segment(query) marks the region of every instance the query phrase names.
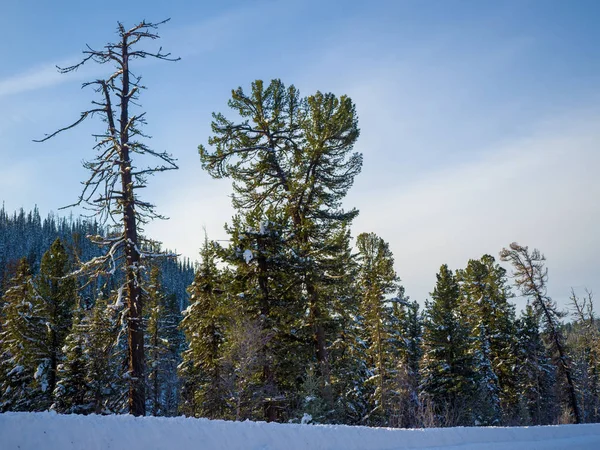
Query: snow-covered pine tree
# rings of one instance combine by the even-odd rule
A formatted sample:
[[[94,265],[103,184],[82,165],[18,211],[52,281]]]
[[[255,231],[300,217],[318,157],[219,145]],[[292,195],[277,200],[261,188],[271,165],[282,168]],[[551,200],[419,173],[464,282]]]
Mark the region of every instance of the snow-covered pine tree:
[[[573,356],[574,371],[579,389],[578,393],[584,422],[597,423],[600,418],[600,332],[594,310],[593,296],[592,292],[586,289],[585,296],[579,297],[572,288],[570,300],[575,320],[570,326],[570,330],[567,334],[567,342]]]
[[[125,354],[126,334],[123,321],[122,306],[117,293],[110,297],[110,302],[100,290],[95,298],[94,305],[88,309],[80,308],[76,310],[71,331],[67,337],[64,347],[65,358],[58,368],[58,382],[54,393],[55,397],[54,409],[62,413],[93,414],[113,414],[126,412],[127,394],[127,382],[122,373],[126,371],[127,363]]]
[[[518,401],[516,390],[516,379],[512,368],[514,364],[515,333],[514,324],[515,319],[514,306],[507,301],[511,296],[507,283],[506,271],[496,263],[492,256],[485,255],[479,260],[470,260],[466,269],[457,271],[462,296],[461,305],[466,324],[469,328],[476,373],[480,378],[479,393],[482,397],[477,406],[480,411],[478,421],[487,425],[497,425],[503,420],[510,421],[515,412]]]
[[[126,318],[123,314],[123,308],[121,295],[118,291],[107,297],[100,292],[97,297],[95,303],[88,316],[85,327],[80,327],[87,341],[85,352],[87,367],[87,383],[89,388],[88,397],[92,412],[98,414],[108,414],[123,413],[128,410],[128,386],[127,373],[128,368],[127,353],[127,330]]]
[[[368,370],[365,357],[366,345],[363,332],[364,320],[360,313],[361,301],[359,282],[359,269],[354,252],[350,245],[351,239],[348,227],[342,227],[330,241],[337,249],[335,257],[330,259],[326,274],[327,278],[323,280],[323,287],[327,289],[326,296],[331,298],[329,332],[333,339],[328,349],[331,360],[332,375],[331,380],[333,394],[335,399],[334,414],[328,413],[329,406],[324,402],[321,390],[311,388],[316,379],[315,371],[304,373],[303,390],[312,392],[304,396],[304,406],[300,411],[300,420],[306,412],[313,417],[313,421],[332,421],[336,423],[361,424],[364,417],[368,415],[369,407],[364,383],[368,377]],[[317,413],[322,406],[323,412]],[[310,362],[310,356],[305,359]],[[305,401],[310,396],[310,402]]]
[[[71,271],[71,262],[62,241],[57,238],[41,258],[40,271],[35,280],[35,284],[37,295],[41,302],[41,312],[46,322],[46,332],[44,339],[45,358],[47,362],[39,374],[39,379],[43,379],[47,388],[43,390],[40,400],[43,398],[44,409],[50,408],[54,400],[53,396],[57,381],[57,367],[63,359],[64,355],[63,348],[65,340],[71,329],[73,312],[78,303],[77,284],[75,277],[70,275]]]
[[[331,387],[331,366],[328,354],[328,344],[333,339],[325,333],[330,321],[331,298],[324,296],[326,290],[320,285],[326,277],[325,268],[332,255],[329,240],[335,230],[348,225],[359,212],[354,209],[345,212],[341,207],[341,202],[351,186],[362,165],[362,155],[353,152],[353,145],[359,134],[355,108],[349,97],[318,93],[303,99],[292,85],[287,89],[280,80],[273,80],[265,89],[260,79],[252,83],[252,92],[248,95],[240,88],[234,91],[229,104],[243,119],[241,123],[235,123],[215,113],[212,128],[215,134],[209,140],[209,145],[216,147],[212,153],[202,146],[198,147],[203,165],[214,178],[231,177],[234,182],[233,206],[238,212],[265,211],[271,206],[284,213],[291,226],[294,239],[288,243],[303,263],[297,274],[304,285],[299,292],[308,311],[307,324],[312,330],[317,374],[323,382],[322,393],[328,404],[333,408],[333,397]]]
[[[146,326],[145,331],[146,337],[147,397],[147,412],[154,416],[173,416],[177,414],[178,404],[178,390],[177,369],[182,342],[182,337],[178,327],[181,317],[176,298],[174,294],[166,295],[162,286],[160,269],[155,266],[150,271],[149,285],[145,288],[147,297],[146,302]]]
[[[558,414],[555,396],[556,370],[546,347],[543,342],[539,327],[540,317],[529,303],[516,322],[516,359],[515,372],[517,380],[517,395],[519,399],[518,415],[516,423],[520,425],[544,425],[554,423]]]
[[[363,319],[363,339],[366,343],[365,355],[367,359],[367,369],[370,376],[366,379],[365,393],[369,398],[369,409],[368,416],[364,418],[369,424],[381,426],[388,426],[390,421],[390,406],[393,402],[393,395],[397,392],[397,388],[394,384],[397,380],[396,366],[400,343],[392,338],[394,333],[393,326],[395,322],[393,315],[392,303],[394,299],[388,298],[399,290],[399,278],[394,269],[394,260],[388,244],[381,238],[373,233],[362,233],[357,238],[359,273],[359,286],[361,298],[361,315]]]
[[[442,265],[438,274],[436,286],[431,294],[432,300],[426,302],[424,317],[424,331],[423,336],[424,352],[421,389],[424,400],[431,403],[437,418],[437,424],[442,426],[473,425],[473,401],[476,385],[473,367],[473,356],[469,353],[470,345],[469,331],[459,308],[460,298],[460,289],[454,273],[446,265]]]
[[[46,321],[40,300],[35,291],[29,264],[26,258],[22,258],[17,268],[15,276],[9,281],[8,286],[3,298],[2,325],[0,329],[0,411],[32,411],[43,410],[46,406],[41,394],[46,392],[48,387],[45,380],[40,377],[48,362],[44,344],[47,330]]]
[[[409,428],[421,425],[417,416],[420,408],[419,393],[419,387],[421,379],[421,362],[423,354],[422,345],[422,320],[418,302],[412,301],[403,293],[405,288],[401,287],[398,294],[398,301],[393,303],[393,316],[397,321],[397,325],[392,328],[394,333],[392,336],[398,349],[396,390],[396,405],[392,407],[394,418],[392,425],[404,428]]]
[[[150,272],[149,283],[145,289],[146,293],[146,302],[145,307],[146,313],[145,336],[146,353],[147,385],[146,391],[147,395],[146,404],[146,411],[151,415],[155,416],[164,415],[164,411],[162,397],[162,362],[167,356],[167,352],[161,334],[161,317],[164,313],[164,300],[165,296],[162,290],[160,280],[160,274],[157,267],[153,267]]]
[[[230,245],[219,252],[223,261],[231,268],[233,278],[227,289],[228,300],[237,313],[235,317],[228,317],[228,340],[234,339],[226,345],[229,353],[239,353],[240,344],[253,349],[255,362],[245,359],[245,375],[253,380],[241,380],[238,375],[243,372],[235,368],[235,358],[226,358],[232,363],[227,378],[235,384],[246,386],[246,392],[237,391],[244,400],[240,403],[243,412],[242,417],[269,421],[284,420],[286,412],[298,402],[296,377],[305,367],[307,349],[301,337],[303,333],[301,320],[304,312],[304,306],[297,294],[301,286],[295,272],[301,263],[287,243],[291,232],[285,221],[281,221],[281,216],[272,211],[258,212],[234,217],[232,226],[227,227],[230,238]],[[246,336],[240,327],[252,330],[252,336]],[[251,338],[256,340],[251,347],[246,341]],[[251,365],[256,373],[248,372]]]
[[[57,377],[58,381],[54,393],[54,402],[52,409],[62,413],[86,414],[92,412],[89,401],[88,372],[88,361],[86,353],[88,344],[87,327],[85,326],[86,312],[78,308],[74,313],[72,327],[65,340],[63,361],[57,367]]]
[[[175,416],[179,414],[180,391],[180,382],[177,371],[178,367],[182,360],[181,355],[184,348],[185,337],[179,327],[182,320],[182,313],[180,307],[180,300],[175,294],[171,293],[165,297],[165,313],[162,322],[163,341],[167,351],[167,357],[163,362],[164,377],[163,378],[163,388],[164,414],[167,416]]]
[[[187,347],[183,352],[179,372],[181,387],[180,412],[188,416],[215,418],[232,418],[227,416],[228,406],[228,398],[222,378],[222,362],[223,352],[222,345],[224,340],[226,308],[224,301],[224,290],[223,275],[216,263],[215,244],[206,239],[201,252],[201,260],[197,269],[194,281],[189,288],[190,304],[183,314],[183,318],[180,325],[185,335]]]
[[[477,384],[474,404],[473,409],[475,425],[492,426],[501,424],[502,414],[500,399],[500,390],[498,378],[493,369],[490,345],[490,333],[484,322],[480,320],[479,325],[479,335],[472,342],[473,367],[476,375],[475,380]]]

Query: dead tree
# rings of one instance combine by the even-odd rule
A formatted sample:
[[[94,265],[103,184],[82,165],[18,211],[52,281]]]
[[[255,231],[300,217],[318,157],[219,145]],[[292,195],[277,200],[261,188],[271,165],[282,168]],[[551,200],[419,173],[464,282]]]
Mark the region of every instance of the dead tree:
[[[578,405],[571,364],[565,348],[564,337],[560,329],[559,319],[565,316],[565,313],[558,311],[556,303],[547,294],[548,271],[544,264],[545,258],[536,248],[530,253],[527,246],[521,246],[516,243],[512,243],[509,249],[503,249],[500,253],[501,260],[509,262],[513,265],[514,270],[513,275],[516,285],[523,295],[531,299],[534,310],[543,322],[547,341],[554,354],[554,363],[565,376],[568,395],[568,402],[574,416],[575,423],[581,423],[581,416]]]
[[[155,40],[160,37],[155,30],[169,19],[158,23],[142,22],[129,29],[118,23],[117,33],[118,41],[106,44],[100,51],[89,46],[83,51],[84,57],[79,63],[69,67],[58,68],[60,73],[74,72],[89,61],[114,67],[114,72],[109,77],[84,83],[82,87],[92,87],[99,96],[98,100],[92,101],[93,107],[83,112],[75,122],[48,135],[36,142],[43,142],[82,123],[87,118],[99,115],[106,127],[103,132],[94,136],[96,140],[94,160],[83,162],[90,174],[76,203],[68,206],[82,205],[100,216],[103,223],[110,219],[120,228],[116,235],[91,237],[95,242],[108,248],[105,255],[84,263],[81,271],[98,275],[120,269],[125,273],[125,282],[119,289],[119,299],[126,294],[126,305],[128,342],[129,412],[134,415],[145,415],[144,344],[142,314],[141,259],[159,256],[153,245],[148,246],[140,236],[141,226],[159,215],[155,213],[154,205],[140,199],[137,192],[146,186],[147,177],[153,173],[177,169],[175,159],[168,153],[154,151],[140,140],[147,137],[141,129],[145,122],[145,112],[132,112],[139,106],[137,102],[141,90],[146,89],[141,83],[141,77],[132,73],[131,64],[134,60],[149,58],[171,61],[175,61],[180,58],[172,58],[160,48],[154,52],[138,49],[140,41]],[[135,154],[136,158],[146,156],[157,162],[145,167],[136,167],[131,157]]]

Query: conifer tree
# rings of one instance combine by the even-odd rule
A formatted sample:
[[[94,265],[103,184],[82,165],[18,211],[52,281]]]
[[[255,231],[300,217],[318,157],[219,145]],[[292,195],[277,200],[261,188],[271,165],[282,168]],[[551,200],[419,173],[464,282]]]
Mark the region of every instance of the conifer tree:
[[[476,376],[474,377],[477,384],[476,391],[476,398],[474,406],[475,424],[488,426],[493,425],[500,425],[502,413],[500,402],[500,390],[498,378],[493,369],[489,330],[483,322],[479,322],[479,334],[476,339],[472,341],[473,357],[473,366]]]
[[[161,386],[162,379],[161,361],[165,358],[167,353],[162,341],[161,331],[161,318],[164,308],[163,302],[165,297],[160,284],[160,275],[157,267],[153,267],[150,273],[149,285],[146,289],[147,293],[147,297],[146,310],[148,315],[145,329],[146,335],[146,365],[148,373],[146,378],[148,383],[147,392],[147,405],[146,409],[151,415],[156,416],[164,414],[162,406],[161,395],[162,391]]]
[[[548,272],[544,262],[546,258],[536,249],[529,253],[528,247],[521,246],[516,243],[512,243],[509,249],[503,249],[500,254],[502,260],[510,262],[513,266],[515,283],[523,295],[531,300],[532,306],[541,319],[544,327],[547,345],[552,349],[554,363],[564,377],[567,394],[567,403],[573,416],[575,423],[581,423],[581,418],[571,364],[565,346],[564,337],[560,328],[560,319],[565,315],[557,309],[557,305],[547,294],[546,288],[548,277]]]
[[[321,389],[313,390],[307,395],[311,398],[310,402],[304,402],[300,417],[307,413],[314,417],[321,406],[323,410],[318,421],[330,421],[349,424],[362,424],[369,411],[369,404],[365,383],[369,376],[365,353],[367,348],[364,338],[364,323],[361,314],[361,298],[359,282],[359,266],[356,255],[350,245],[351,237],[348,228],[343,226],[331,240],[337,250],[327,269],[327,277],[323,281],[327,297],[332,299],[328,333],[333,339],[328,349],[331,359],[332,376],[331,383],[335,400],[333,416],[327,413],[328,406],[324,400]],[[310,388],[316,381],[317,387],[322,385],[312,366],[312,373],[306,371],[303,384]]]
[[[514,320],[514,306],[507,302],[511,295],[507,283],[505,270],[497,264],[492,256],[485,255],[479,260],[470,260],[465,270],[458,271],[457,275],[460,282],[462,295],[461,306],[470,334],[480,386],[479,392],[482,396],[479,406],[481,410],[479,422],[489,425],[499,424],[502,412],[508,417],[513,416],[517,404],[516,383],[515,375],[511,368],[515,365],[514,357],[515,339]]]
[[[3,321],[0,334],[0,349],[1,353],[0,366],[0,411],[34,411],[43,409],[46,405],[40,400],[41,394],[47,390],[47,383],[40,377],[47,363],[44,342],[46,331],[45,319],[41,305],[34,288],[29,264],[26,258],[21,258],[15,276],[10,280],[8,288],[3,297]]]
[[[293,86],[286,89],[281,81],[275,79],[265,89],[262,81],[258,80],[252,83],[252,92],[248,95],[240,88],[233,91],[229,106],[242,117],[242,123],[235,123],[216,113],[212,126],[214,134],[208,141],[215,149],[212,153],[202,146],[198,147],[203,166],[215,178],[231,177],[234,182],[233,206],[239,212],[264,212],[273,207],[284,213],[291,226],[294,239],[288,244],[303,263],[296,272],[303,285],[303,300],[309,312],[307,319],[313,334],[314,353],[317,364],[317,375],[322,381],[322,392],[328,403],[333,406],[331,386],[331,366],[328,354],[328,338],[326,330],[331,318],[329,314],[332,299],[325,296],[321,282],[324,278],[324,267],[331,256],[332,247],[328,241],[341,227],[347,226],[357,214],[357,210],[343,211],[341,201],[353,183],[354,176],[360,172],[362,156],[351,151],[359,133],[354,105],[348,97],[319,93],[304,99]]]
[[[472,402],[475,386],[473,367],[473,359],[469,352],[470,342],[468,329],[459,309],[460,289],[454,274],[446,265],[442,265],[438,274],[436,286],[431,294],[432,300],[426,303],[423,339],[424,345],[423,375],[421,388],[426,396],[433,403],[436,414],[446,417],[444,425],[449,426],[472,424]]]
[[[309,366],[306,371],[302,385],[301,394],[301,400],[300,411],[303,413],[299,419],[300,423],[307,424],[316,424],[327,423],[329,420],[329,411],[330,406],[323,399],[321,387],[322,384],[315,372],[314,367]]]
[[[73,308],[77,297],[75,280],[69,276],[69,263],[67,254],[61,242],[58,238],[43,256],[38,277],[34,281],[29,272],[29,265],[24,259],[20,264],[14,287],[5,297],[5,308],[3,331],[3,340],[8,358],[6,362],[10,381],[14,386],[10,389],[16,397],[27,398],[29,410],[47,410],[53,403],[53,395],[57,381],[57,367],[63,356],[62,348],[71,326]],[[19,409],[20,400],[9,407],[13,409]],[[17,361],[22,361],[12,369],[8,366]],[[33,374],[33,379],[27,379],[28,374]],[[17,393],[16,389],[29,392]],[[21,380],[15,382],[15,377]]]
[[[85,311],[79,310],[74,313],[72,328],[65,341],[64,352],[64,359],[57,367],[57,377],[58,381],[54,393],[55,402],[51,408],[61,413],[66,413],[85,414],[91,412],[89,402],[88,391],[89,393],[88,380],[88,359],[86,354],[88,341],[85,331]]]
[[[422,347],[422,319],[419,309],[419,304],[415,301],[410,302],[401,286],[398,296],[398,300],[393,305],[394,310],[393,315],[397,320],[397,325],[394,330],[395,345],[398,347],[397,378],[396,382],[397,388],[395,411],[395,420],[391,425],[407,428],[418,426],[417,412],[421,406],[419,399],[419,387],[421,380],[421,363],[423,354]]]
[[[572,326],[572,331],[568,334],[567,339],[574,355],[574,366],[579,382],[579,395],[582,412],[584,416],[584,421],[595,423],[600,419],[600,332],[594,310],[593,296],[591,291],[586,290],[586,295],[580,298],[572,288],[570,300],[574,311],[575,320]]]
[[[391,327],[394,323],[392,301],[389,296],[397,291],[399,287],[399,279],[393,267],[394,261],[388,244],[374,233],[362,233],[357,238],[359,269],[359,283],[362,300],[361,305],[361,313],[363,318],[364,338],[366,345],[365,354],[367,358],[367,365],[370,376],[366,383],[371,384],[369,422],[384,426],[388,425],[390,416],[389,405],[391,392],[395,390],[392,386],[392,381],[397,377],[395,363],[399,342],[394,347],[392,337],[393,331]]]
[[[529,303],[516,323],[516,337],[517,341],[515,370],[517,377],[517,389],[520,406],[520,417],[518,423],[522,425],[543,425],[553,423],[557,414],[556,414],[554,390],[556,373],[549,354],[543,342],[539,327],[539,316]]]
[[[101,291],[99,292],[92,307],[87,310],[80,309],[76,312],[71,331],[66,339],[64,360],[58,367],[58,382],[55,391],[55,402],[52,408],[63,413],[92,414],[109,414],[122,413],[126,410],[127,384],[121,373],[126,372],[127,363],[124,353],[125,336],[122,312],[118,297],[112,298],[110,303]]]
[[[128,392],[130,386],[126,376],[129,365],[127,347],[127,323],[119,293],[114,293],[110,296],[99,295],[92,310],[88,329],[85,334],[90,338],[87,348],[88,368],[88,383],[90,387],[90,395],[93,412],[97,414],[123,413],[129,411]]]
[[[177,300],[174,294],[165,294],[162,285],[159,268],[155,266],[151,269],[149,283],[146,289],[147,297],[147,316],[146,330],[147,362],[148,374],[147,378],[148,386],[147,390],[148,394],[147,411],[154,416],[171,416],[177,413],[178,394],[177,369],[182,340],[178,328],[181,318],[177,306]]]
[[[39,275],[36,279],[35,284],[40,303],[41,312],[46,321],[46,334],[44,338],[44,344],[47,362],[44,366],[43,372],[40,376],[48,383],[44,394],[46,407],[50,407],[53,402],[53,395],[57,382],[57,368],[64,356],[62,349],[66,338],[71,328],[73,311],[77,303],[77,285],[75,277],[69,275],[71,271],[71,265],[65,248],[61,240],[57,238],[46,253],[42,256]]]
[[[252,347],[256,361],[247,361],[245,373],[254,378],[254,382],[243,382],[252,391],[244,394],[246,398],[251,398],[256,410],[248,413],[253,418],[270,421],[277,420],[283,407],[287,408],[295,403],[297,395],[296,374],[304,368],[304,361],[300,356],[306,352],[302,345],[300,318],[303,314],[303,305],[296,294],[301,285],[293,274],[300,262],[287,245],[290,231],[276,213],[267,212],[263,214],[248,214],[244,217],[238,216],[234,218],[232,226],[227,228],[231,238],[229,247],[220,251],[223,261],[231,267],[233,280],[228,289],[231,303],[243,320],[229,321],[231,331],[236,338],[228,350],[236,352],[239,345],[249,346],[246,340],[252,337],[256,340]],[[248,330],[254,330],[251,336],[247,336],[239,330],[239,326],[247,326]],[[251,365],[258,372],[252,375],[247,371]]]
[[[228,400],[222,377],[223,344],[225,331],[225,309],[223,283],[223,275],[217,267],[216,260],[215,246],[206,239],[201,252],[201,261],[198,267],[194,281],[190,287],[190,304],[184,312],[181,324],[187,343],[187,349],[183,351],[179,372],[182,390],[180,407],[181,413],[190,416],[214,418],[227,418]]]

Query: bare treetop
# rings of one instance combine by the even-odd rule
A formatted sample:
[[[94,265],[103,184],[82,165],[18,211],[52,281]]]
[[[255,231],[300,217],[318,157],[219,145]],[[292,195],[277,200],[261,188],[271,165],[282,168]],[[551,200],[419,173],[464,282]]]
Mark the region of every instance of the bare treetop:
[[[97,152],[93,160],[84,162],[84,166],[91,172],[89,178],[83,183],[84,187],[77,201],[64,208],[86,204],[85,208],[101,215],[102,221],[113,216],[123,198],[123,191],[116,188],[120,175],[127,167],[133,179],[133,191],[145,187],[147,175],[163,171],[177,169],[176,161],[170,154],[153,150],[138,139],[150,137],[142,132],[142,126],[146,124],[145,113],[130,114],[129,105],[140,106],[138,103],[140,91],[146,87],[141,84],[141,77],[131,72],[130,61],[137,58],[152,58],[169,61],[177,61],[181,58],[172,58],[170,53],[164,53],[161,47],[155,52],[135,48],[144,39],[156,40],[159,36],[154,30],[171,19],[167,19],[156,23],[143,21],[128,30],[120,21],[117,28],[118,41],[106,44],[101,50],[97,50],[88,45],[83,52],[85,56],[79,63],[63,68],[57,67],[60,72],[64,74],[75,71],[89,61],[100,64],[113,63],[116,70],[106,78],[101,78],[83,83],[82,87],[92,87],[99,96],[99,100],[92,100],[93,107],[81,113],[76,121],[34,142],[43,142],[82,123],[87,118],[100,115],[107,128],[101,133],[93,135],[97,142],[93,149]],[[146,223],[150,218],[163,218],[154,212],[154,205],[140,200],[136,197],[136,206],[142,222]],[[130,157],[129,152],[150,156],[157,159],[157,163],[148,167],[136,168],[126,161]]]
[[[122,52],[124,44],[128,50],[142,39],[147,38],[153,40],[161,38],[158,34],[151,31],[156,29],[161,25],[171,20],[166,18],[165,20],[155,23],[143,21],[128,30],[124,26],[121,22],[118,22],[117,33],[122,41],[118,43],[109,43],[104,46],[104,50],[96,50],[86,44],[87,50],[83,50],[83,54],[87,56],[81,61],[75,65],[63,67],[56,66],[60,73],[67,73],[76,70],[90,60],[100,64],[112,61],[123,67],[125,61]],[[163,53],[161,46],[157,52],[148,52],[144,50],[135,50],[128,53],[130,59],[151,57],[171,61],[179,61],[180,57],[174,58],[170,57],[171,53]]]

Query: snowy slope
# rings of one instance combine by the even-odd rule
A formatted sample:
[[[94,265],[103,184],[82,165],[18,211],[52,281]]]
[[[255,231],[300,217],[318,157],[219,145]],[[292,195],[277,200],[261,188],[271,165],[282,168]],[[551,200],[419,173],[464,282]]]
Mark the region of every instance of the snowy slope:
[[[59,415],[51,413],[0,413],[0,450],[22,449],[75,450],[113,449],[142,450],[162,449],[191,450],[249,449],[254,450],[283,449],[287,450],[304,449],[318,450],[331,449],[356,450],[385,449],[440,449],[445,448],[461,450],[487,449],[491,450],[578,449],[600,449],[600,424],[517,428],[459,428],[418,430],[380,429],[361,427],[272,424],[249,422],[232,422],[185,418],[137,418],[130,416],[93,416]]]

